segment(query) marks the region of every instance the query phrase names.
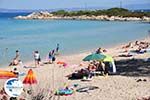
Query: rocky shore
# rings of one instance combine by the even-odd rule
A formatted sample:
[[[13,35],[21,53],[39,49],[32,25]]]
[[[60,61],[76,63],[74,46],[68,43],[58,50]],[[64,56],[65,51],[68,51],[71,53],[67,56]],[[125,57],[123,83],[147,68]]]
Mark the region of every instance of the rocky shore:
[[[77,16],[58,16],[54,15],[49,12],[45,11],[44,12],[42,11],[40,12],[34,12],[26,16],[16,16],[15,19],[22,19],[26,20],[33,19],[51,19],[49,20],[54,19],[58,19],[73,20],[98,20],[113,21],[143,21],[150,22],[150,17],[147,17],[145,16],[141,18],[135,17],[128,17],[112,16],[110,17],[106,15],[94,16],[95,15],[89,16],[85,15]]]

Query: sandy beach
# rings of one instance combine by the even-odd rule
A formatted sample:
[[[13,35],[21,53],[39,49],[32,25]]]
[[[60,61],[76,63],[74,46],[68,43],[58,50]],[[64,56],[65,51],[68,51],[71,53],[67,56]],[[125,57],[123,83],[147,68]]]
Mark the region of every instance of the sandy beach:
[[[126,43],[109,48],[106,48],[107,52],[105,53],[110,55],[114,58],[117,69],[117,73],[114,75],[110,75],[106,77],[102,76],[103,75],[98,76],[94,76],[91,81],[72,80],[68,80],[66,76],[82,68],[86,68],[88,62],[83,62],[82,60],[83,58],[91,53],[91,52],[92,51],[79,54],[70,55],[68,56],[64,56],[58,55],[55,64],[42,64],[40,67],[36,68],[32,68],[32,69],[36,75],[36,76],[38,83],[34,85],[32,85],[33,89],[33,96],[37,96],[40,92],[43,96],[44,94],[44,99],[35,99],[35,98],[32,100],[150,100],[150,99],[141,99],[144,97],[148,98],[149,96],[150,98],[150,61],[146,61],[150,56],[150,52],[142,53],[144,54],[139,54],[133,53],[133,56],[129,57],[120,57],[117,55],[126,54],[127,54],[126,49],[122,49],[123,46],[128,44],[130,43]],[[67,96],[56,96],[50,91],[55,91],[59,88],[64,87],[64,83],[70,86],[78,83],[78,87],[93,86],[95,86],[99,88],[97,89],[91,90],[87,92],[75,92],[71,95]],[[33,61],[29,63],[24,63],[24,65],[29,66],[28,68],[24,68],[19,66],[17,66],[19,72],[23,72],[27,73],[31,66],[34,67],[34,63]],[[25,100],[29,100],[31,99],[29,95],[27,93],[23,92],[20,97],[25,98]],[[65,68],[57,64],[58,61],[62,61],[66,62],[68,66]],[[2,88],[3,87],[6,80],[2,79],[0,79],[0,88]],[[12,70],[11,66],[6,68],[2,68],[0,69],[7,70]],[[135,50],[136,48],[134,45],[133,48],[128,48],[127,51]],[[150,40],[149,38],[145,39],[139,41],[149,42]],[[23,81],[23,80],[25,76],[20,76],[19,79]],[[28,90],[29,86],[25,84],[25,90]],[[132,44],[136,43],[132,40]]]

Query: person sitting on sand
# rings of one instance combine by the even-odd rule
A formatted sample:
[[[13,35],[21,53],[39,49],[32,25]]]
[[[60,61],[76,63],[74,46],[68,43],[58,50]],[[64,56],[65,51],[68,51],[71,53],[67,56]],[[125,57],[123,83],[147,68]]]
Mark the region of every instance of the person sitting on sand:
[[[97,68],[99,64],[99,61],[95,61],[94,59],[93,63],[96,67]]]
[[[17,69],[18,68],[14,68],[12,72],[16,75],[17,75],[18,78],[19,74],[19,73]]]
[[[17,66],[19,63],[19,56],[20,58],[19,52],[20,51],[16,50],[16,55],[13,59],[11,63],[10,62],[9,66]]]
[[[93,74],[93,70],[94,72],[96,70],[96,66],[91,62],[88,66],[89,67],[84,69],[78,70],[76,70],[74,74],[73,72],[70,77],[69,75],[69,79],[83,79],[85,77],[88,79],[92,78]]]
[[[16,66],[20,63],[19,62],[15,57],[9,65],[10,66]]]
[[[96,67],[92,61],[90,64],[89,64],[87,69],[91,72],[91,71],[95,71],[96,69]]]
[[[95,72],[96,70],[96,66],[92,63],[91,62],[88,66],[87,71],[88,77],[86,78],[92,78],[94,70]]]

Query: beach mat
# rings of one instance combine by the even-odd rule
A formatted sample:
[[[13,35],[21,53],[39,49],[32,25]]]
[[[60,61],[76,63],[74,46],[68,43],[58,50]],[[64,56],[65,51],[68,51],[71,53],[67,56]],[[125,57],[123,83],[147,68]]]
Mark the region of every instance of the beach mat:
[[[86,87],[82,87],[75,90],[78,92],[88,92],[92,90],[99,89],[99,87],[95,86],[84,86]]]

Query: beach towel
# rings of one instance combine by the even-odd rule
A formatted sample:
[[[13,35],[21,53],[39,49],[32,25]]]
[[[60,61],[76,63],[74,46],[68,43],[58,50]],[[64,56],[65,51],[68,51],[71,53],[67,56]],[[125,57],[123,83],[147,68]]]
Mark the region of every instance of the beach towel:
[[[80,92],[89,92],[91,90],[99,89],[99,87],[95,86],[86,86],[84,87],[79,88],[75,91]]]
[[[25,76],[26,74],[27,73],[21,72],[19,72],[19,76]]]
[[[59,95],[63,96],[72,95],[73,94],[73,90],[71,89],[58,89],[55,94],[55,95]]]
[[[134,55],[128,54],[123,54],[119,55],[119,57],[132,57]]]

